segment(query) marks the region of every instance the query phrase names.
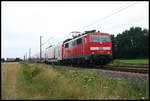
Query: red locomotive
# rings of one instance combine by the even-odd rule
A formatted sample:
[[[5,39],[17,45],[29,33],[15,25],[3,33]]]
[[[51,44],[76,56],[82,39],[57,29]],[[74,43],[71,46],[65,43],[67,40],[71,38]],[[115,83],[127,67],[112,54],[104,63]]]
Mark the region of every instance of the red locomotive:
[[[96,30],[91,30],[93,31],[86,31],[81,35],[79,35],[71,39],[68,39],[64,41],[64,42],[57,46],[53,47],[50,48],[46,50],[43,54],[45,54],[42,59],[44,59],[46,63],[51,63],[68,64],[94,64],[103,65],[108,63],[113,60],[112,55],[112,51],[111,38],[109,34],[108,33],[96,32]]]

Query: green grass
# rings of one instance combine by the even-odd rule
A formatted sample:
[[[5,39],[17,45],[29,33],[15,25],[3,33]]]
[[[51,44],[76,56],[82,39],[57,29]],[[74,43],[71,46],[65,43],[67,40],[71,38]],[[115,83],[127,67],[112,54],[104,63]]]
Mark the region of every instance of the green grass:
[[[117,80],[109,79],[100,74],[98,76],[97,74],[93,72],[83,71],[76,69],[68,69],[60,68],[57,66],[54,68],[49,65],[43,64],[35,64],[21,62],[21,67],[19,72],[20,76],[18,78],[21,82],[17,83],[18,88],[21,90],[23,94],[18,98],[21,99],[45,99],[43,100],[51,99],[49,100],[56,99],[68,99],[66,100],[73,99],[96,99],[101,100],[106,99],[104,100],[111,99],[129,99],[134,100],[149,99],[149,86],[148,81],[144,82],[143,85],[139,85],[138,86],[136,82],[128,82]],[[30,76],[33,75],[34,73],[34,76]]]
[[[142,67],[140,66],[147,67],[148,67],[149,63],[149,59],[114,59],[113,62],[114,63],[110,63],[106,65],[120,66],[137,66]]]
[[[132,60],[128,59],[130,60],[120,60],[120,62],[130,64],[149,64],[149,59],[136,59]]]

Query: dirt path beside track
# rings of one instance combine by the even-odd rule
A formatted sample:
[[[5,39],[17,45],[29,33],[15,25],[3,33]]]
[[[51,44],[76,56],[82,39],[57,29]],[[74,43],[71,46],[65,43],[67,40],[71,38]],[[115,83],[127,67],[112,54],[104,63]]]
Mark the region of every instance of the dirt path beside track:
[[[16,84],[17,84],[17,74],[19,70],[20,66],[18,62],[9,62],[7,63],[1,63],[1,77],[2,75],[1,79],[2,77],[1,82],[1,89],[2,87],[1,91],[2,95],[2,100],[14,99],[18,99],[19,96],[21,91],[19,91]]]

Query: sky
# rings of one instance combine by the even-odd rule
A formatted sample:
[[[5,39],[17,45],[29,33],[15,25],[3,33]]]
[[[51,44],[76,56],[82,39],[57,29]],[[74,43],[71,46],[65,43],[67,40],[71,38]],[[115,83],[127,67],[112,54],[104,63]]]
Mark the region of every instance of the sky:
[[[47,1],[2,1],[1,4],[1,58],[14,58],[18,57],[23,59],[24,55],[29,56],[29,50],[31,47],[31,56],[32,56],[40,52],[40,36],[42,36],[42,50],[43,50],[50,45],[56,45],[60,43],[66,39],[72,37],[71,31],[78,31],[83,32],[87,30],[90,30],[94,29],[111,34],[116,35],[123,32],[123,31],[128,30],[132,27],[139,27],[149,29],[149,6],[148,1],[106,1],[108,2],[100,1],[81,1],[83,2],[75,1]]]

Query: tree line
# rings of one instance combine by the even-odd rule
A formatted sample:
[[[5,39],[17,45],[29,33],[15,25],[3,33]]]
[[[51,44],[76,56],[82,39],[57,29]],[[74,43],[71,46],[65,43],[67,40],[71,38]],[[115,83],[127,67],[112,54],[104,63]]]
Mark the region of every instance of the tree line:
[[[117,58],[135,59],[136,58],[148,58],[149,56],[148,57],[149,49],[149,30],[147,29],[143,29],[143,31],[141,27],[132,27],[128,30],[126,30],[123,32],[118,34],[117,36],[111,35],[112,45],[112,49],[113,53],[112,51],[113,57],[114,59]]]

